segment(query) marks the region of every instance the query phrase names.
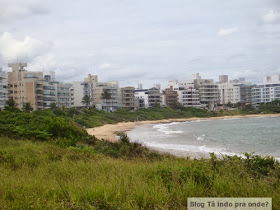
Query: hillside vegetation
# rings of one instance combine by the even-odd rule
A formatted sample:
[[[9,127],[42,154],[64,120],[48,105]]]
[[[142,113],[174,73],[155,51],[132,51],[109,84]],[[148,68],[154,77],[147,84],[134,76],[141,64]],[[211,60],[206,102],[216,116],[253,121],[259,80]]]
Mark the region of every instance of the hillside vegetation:
[[[205,117],[242,114],[258,112],[273,113],[277,112],[277,105],[272,105],[274,111],[267,107],[257,111],[248,106],[243,110],[216,112],[209,112],[201,109],[176,107],[172,108],[155,108],[130,112],[125,110],[109,113],[92,109],[62,109],[36,111],[32,113],[22,112],[16,109],[9,109],[0,112],[0,209],[59,209],[63,208],[76,209],[186,209],[187,197],[273,197],[273,209],[280,209],[280,164],[271,157],[263,157],[246,154],[246,159],[242,159],[236,156],[232,157],[226,156],[219,160],[213,153],[210,159],[194,160],[179,158],[154,152],[137,143],[131,143],[125,134],[120,134],[120,141],[116,143],[101,141],[87,134],[82,126],[92,127],[109,123],[114,123],[122,121],[148,120],[185,117]]]

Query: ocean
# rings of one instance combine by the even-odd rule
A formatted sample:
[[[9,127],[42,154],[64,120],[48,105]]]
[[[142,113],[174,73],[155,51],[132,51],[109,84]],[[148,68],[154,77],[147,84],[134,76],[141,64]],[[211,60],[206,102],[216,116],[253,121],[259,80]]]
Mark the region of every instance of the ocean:
[[[265,156],[273,156],[280,161],[280,117],[258,117],[256,118],[237,118],[227,119],[199,120],[182,122],[178,122],[159,124],[150,124],[140,125],[129,131],[127,133],[132,142],[139,142],[151,148],[159,149],[165,151],[174,151],[171,153],[180,154],[197,153],[208,154],[212,152],[224,155],[236,155],[243,156],[244,152]]]

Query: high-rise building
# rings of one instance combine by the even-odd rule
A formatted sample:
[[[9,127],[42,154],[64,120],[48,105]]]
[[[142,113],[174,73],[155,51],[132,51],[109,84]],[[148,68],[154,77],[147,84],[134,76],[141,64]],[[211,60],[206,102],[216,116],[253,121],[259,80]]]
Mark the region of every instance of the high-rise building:
[[[153,88],[148,89],[147,94],[148,92],[148,106],[151,107],[155,106],[156,105],[162,105],[162,94],[159,89],[153,87]]]
[[[14,99],[16,103],[19,108],[23,108],[24,103],[30,103],[34,110],[41,109],[45,108],[44,107],[44,90],[43,85],[44,87],[44,81],[43,72],[30,72],[24,69],[27,65],[26,63],[11,63],[7,65],[12,68],[12,72],[8,72],[8,91],[9,97]]]
[[[4,108],[6,100],[8,99],[8,95],[7,84],[8,86],[7,80],[7,76],[6,72],[2,71],[2,68],[0,68],[0,109]]]
[[[220,75],[219,78],[219,82],[222,83],[227,83],[228,81],[228,75]]]
[[[201,105],[206,108],[210,110],[214,110],[217,106],[219,102],[219,91],[218,86],[214,81],[213,79],[201,79],[201,78],[198,73],[195,77],[199,79],[194,79],[194,88],[199,90],[199,96]]]
[[[171,89],[166,89],[162,92],[163,94],[163,102],[166,106],[170,106],[175,103],[178,102],[178,95],[177,91],[175,91]]]
[[[98,80],[98,76],[89,74],[87,78],[85,78],[83,82],[73,82],[74,102],[74,106],[76,107],[89,106],[86,104],[82,104],[82,100],[85,95],[88,95],[90,99],[90,104],[88,105],[94,105],[98,110],[114,111],[121,107],[121,95],[119,86],[117,81],[105,82],[99,82]],[[108,92],[107,93],[108,98],[104,98],[102,97],[104,92]]]
[[[74,98],[73,87],[72,83],[67,83],[59,82],[57,85],[57,106],[59,107],[63,107],[63,106],[67,108],[73,107],[74,103]]]
[[[133,87],[123,87],[125,88],[121,88],[121,107],[124,108],[132,110],[136,109],[135,108],[135,88]]]

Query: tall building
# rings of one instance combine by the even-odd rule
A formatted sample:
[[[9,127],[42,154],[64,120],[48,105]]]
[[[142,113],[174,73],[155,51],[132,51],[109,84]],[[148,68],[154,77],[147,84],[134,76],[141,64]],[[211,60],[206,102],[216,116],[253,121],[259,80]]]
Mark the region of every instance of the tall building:
[[[8,95],[7,84],[8,86],[7,80],[7,76],[6,72],[2,71],[2,68],[0,68],[0,109],[4,108],[6,100],[8,99]]]
[[[163,103],[167,106],[169,106],[177,102],[178,102],[178,95],[177,91],[175,91],[171,89],[166,89],[162,92],[163,94]]]
[[[136,109],[141,108],[148,108],[149,105],[148,100],[148,89],[138,89],[136,90],[135,91],[135,107]]]
[[[135,108],[135,88],[133,87],[123,87],[125,88],[121,88],[121,107],[124,108],[131,110],[134,110]]]
[[[49,73],[44,72],[43,89],[43,94],[44,108],[50,108],[52,103],[57,104],[57,83],[59,83],[55,81],[55,73],[53,72],[47,72]]]
[[[12,72],[8,72],[8,89],[9,97],[14,99],[18,107],[22,109],[24,104],[26,103],[30,103],[34,110],[43,109],[44,107],[44,81],[43,72],[29,72],[23,68],[27,66],[27,64],[25,63],[11,63],[7,65],[12,68]]]
[[[220,75],[219,78],[219,82],[222,83],[227,83],[228,81],[228,75]]]
[[[280,82],[278,83],[267,83],[259,84],[255,85],[252,89],[252,100],[253,106],[257,107],[261,104],[265,104],[271,102],[275,100],[280,100]]]
[[[69,108],[74,106],[74,98],[73,87],[72,83],[67,83],[59,82],[57,85],[57,106],[59,107],[63,107]]]
[[[86,106],[89,104],[82,104],[82,100],[85,95],[88,95],[90,99],[90,103],[89,105],[95,105],[96,108],[100,110],[113,111],[117,110],[121,105],[121,95],[119,86],[117,81],[105,82],[99,82],[98,80],[98,76],[89,74],[87,78],[84,79],[84,81],[77,82],[73,82],[73,86],[74,104],[75,107],[81,107]],[[108,93],[110,97],[106,99],[101,98],[105,90]]]
[[[233,83],[227,82],[223,83],[219,83],[218,85],[220,97],[218,98],[220,99],[219,104],[225,105],[229,103],[234,104],[241,102],[240,88],[240,84]]]
[[[152,107],[158,104],[158,105],[162,105],[162,94],[159,89],[153,87],[153,88],[148,89],[147,94],[148,92],[148,107]]]
[[[200,79],[202,78],[198,75],[200,74],[196,74],[196,78],[198,79],[194,79],[194,88],[199,90],[199,96],[201,105],[206,108],[210,110],[214,110],[217,106],[219,102],[219,91],[218,86],[214,81],[213,79]]]
[[[199,90],[198,90],[192,87],[194,86],[189,86],[188,88],[180,89],[178,92],[179,100],[178,100],[183,106],[190,107],[201,107],[199,95]]]

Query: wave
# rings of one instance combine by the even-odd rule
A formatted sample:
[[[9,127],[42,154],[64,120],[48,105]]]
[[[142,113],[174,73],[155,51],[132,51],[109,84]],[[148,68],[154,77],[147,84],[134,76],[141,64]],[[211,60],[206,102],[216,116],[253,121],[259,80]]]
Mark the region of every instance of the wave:
[[[150,147],[162,149],[167,151],[168,153],[168,150],[172,150],[180,152],[184,151],[187,152],[193,152],[206,153],[206,154],[214,152],[215,153],[219,154],[232,156],[237,155],[243,157],[244,157],[244,155],[236,153],[224,151],[227,149],[223,148],[214,148],[208,147],[205,145],[200,146],[192,145],[167,144],[160,144],[151,142],[147,142],[143,144],[147,146],[148,147]]]
[[[179,130],[175,131],[169,128],[170,125],[178,124],[180,123],[171,123],[167,124],[158,124],[153,126],[153,128],[157,129],[157,131],[161,132],[167,135],[172,134],[176,134],[183,133],[183,131]]]

